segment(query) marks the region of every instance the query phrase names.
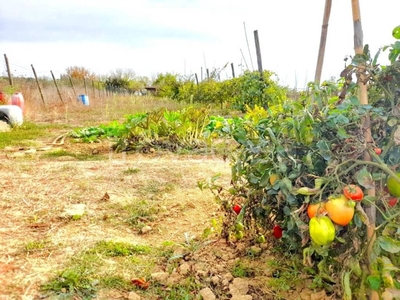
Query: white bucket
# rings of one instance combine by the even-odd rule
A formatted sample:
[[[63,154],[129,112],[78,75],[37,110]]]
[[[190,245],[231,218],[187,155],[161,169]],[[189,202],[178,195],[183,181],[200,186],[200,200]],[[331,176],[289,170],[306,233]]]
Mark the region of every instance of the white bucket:
[[[0,119],[6,121],[9,125],[14,126],[23,124],[23,114],[22,110],[19,106],[15,105],[0,105]]]

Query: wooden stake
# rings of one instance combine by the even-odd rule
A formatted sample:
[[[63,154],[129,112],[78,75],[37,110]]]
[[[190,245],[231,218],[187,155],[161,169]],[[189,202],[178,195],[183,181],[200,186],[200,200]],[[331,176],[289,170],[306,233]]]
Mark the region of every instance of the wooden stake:
[[[40,93],[43,104],[45,104],[45,102],[43,94],[39,83],[35,69],[32,63],[31,66],[31,67],[33,71],[36,82]]]
[[[262,62],[260,46],[258,34],[258,32],[256,29],[254,32],[255,43],[257,58],[258,68],[259,74],[260,72],[261,79],[263,79],[263,71]]]
[[[75,96],[75,99],[77,99],[77,94],[72,80],[71,76],[68,75],[69,80]]]
[[[314,80],[315,83],[318,84],[320,83],[323,65],[324,59],[325,50],[327,37],[329,21],[331,11],[332,1],[333,0],[325,0],[325,7],[324,11],[323,22],[321,32],[319,51],[318,56],[316,70]]]
[[[200,84],[199,83],[197,73],[195,73],[195,77],[196,85]]]
[[[62,98],[62,96],[57,83],[53,73],[52,70],[50,70],[52,77],[58,93],[59,97],[61,101],[61,102],[65,103],[64,102]]]
[[[92,85],[93,99],[95,99],[95,84],[93,80],[92,81]]]
[[[233,63],[231,63],[232,75],[233,78],[235,78],[235,72]]]
[[[376,237],[375,233],[376,213],[376,207],[373,205],[369,205],[365,207],[365,211],[368,217],[369,224],[367,227],[368,248],[367,253],[369,271],[372,272],[372,264],[374,263],[373,252],[373,247]],[[355,54],[363,54],[363,35],[360,10],[359,0],[352,0],[352,9],[354,32],[354,46]],[[359,98],[361,105],[368,104],[367,79],[365,64],[359,64],[357,67],[357,74],[359,89]],[[371,131],[371,123],[370,116],[368,114],[361,118],[362,124],[362,129],[364,133],[365,147],[368,149],[373,142]],[[380,299],[377,291],[371,290],[369,297],[370,300],[378,300]],[[374,198],[376,194],[375,186],[367,190],[367,195]],[[371,157],[367,149],[364,153],[364,161],[371,161]]]
[[[9,66],[9,62],[6,54],[4,54],[6,66],[9,80],[9,83],[12,87],[13,85],[13,81],[11,71]]]

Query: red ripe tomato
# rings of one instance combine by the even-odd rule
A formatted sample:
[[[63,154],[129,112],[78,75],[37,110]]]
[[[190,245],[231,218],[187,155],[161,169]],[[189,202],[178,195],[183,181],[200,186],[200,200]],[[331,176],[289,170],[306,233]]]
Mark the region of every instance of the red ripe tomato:
[[[233,209],[236,214],[238,215],[240,212],[242,208],[241,207],[239,204],[235,204],[232,209]]]
[[[273,228],[273,235],[276,239],[280,239],[281,238],[283,234],[283,230],[279,225],[275,225]]]
[[[343,192],[344,195],[347,199],[355,201],[359,201],[358,202],[362,200],[364,196],[364,194],[361,188],[358,186],[352,184],[344,187]]]
[[[381,155],[382,151],[382,149],[380,148],[375,148],[374,150],[377,155]]]
[[[391,207],[393,207],[397,204],[398,198],[394,197],[391,197],[388,201],[388,205]]]

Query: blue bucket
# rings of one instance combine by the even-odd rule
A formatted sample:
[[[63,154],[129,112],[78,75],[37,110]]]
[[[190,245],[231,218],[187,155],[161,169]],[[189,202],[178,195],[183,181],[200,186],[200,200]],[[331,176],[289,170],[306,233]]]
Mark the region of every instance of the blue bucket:
[[[78,98],[79,101],[83,103],[83,105],[84,105],[88,106],[89,104],[89,99],[88,95],[79,95]]]

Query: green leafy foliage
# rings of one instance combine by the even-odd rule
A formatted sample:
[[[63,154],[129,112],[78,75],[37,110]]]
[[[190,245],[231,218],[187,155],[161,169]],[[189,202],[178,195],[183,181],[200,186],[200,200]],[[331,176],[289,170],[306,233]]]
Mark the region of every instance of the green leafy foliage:
[[[324,82],[320,87],[310,83],[308,92],[302,94],[298,102],[282,101],[277,109],[271,109],[253,102],[246,107],[247,115],[232,127],[228,120],[214,119],[209,130],[231,133],[240,147],[232,155],[232,187],[227,193],[217,192],[221,204],[226,210],[225,228],[222,232],[227,239],[233,239],[238,218],[231,208],[233,203],[242,203],[241,220],[245,229],[244,236],[254,239],[261,233],[268,234],[277,223],[285,231],[279,242],[283,250],[304,255],[303,263],[314,278],[314,287],[322,287],[328,292],[344,299],[362,299],[368,289],[376,290],[379,294],[392,293],[392,289],[400,287],[399,272],[400,230],[394,224],[399,221],[400,212],[398,206],[390,207],[386,203],[390,196],[384,189],[386,178],[394,175],[400,162],[399,119],[398,107],[400,100],[398,93],[399,73],[397,61],[388,66],[376,67],[367,46],[363,55],[356,55],[338,82]],[[361,204],[357,204],[355,215],[351,223],[346,226],[336,225],[336,236],[331,245],[318,246],[310,241],[307,204],[328,200],[330,196],[342,194],[343,187],[348,184],[358,184],[365,189],[376,187],[377,197],[365,197]],[[370,104],[361,104],[357,96],[357,85],[353,83],[348,75],[359,71],[359,65],[365,65],[369,73],[371,100]],[[368,243],[366,232],[369,221],[364,209],[372,205],[377,209],[376,230],[377,238],[373,245],[373,258],[369,267],[374,271],[368,275],[365,266]],[[361,125],[365,118],[370,118],[371,143],[365,144],[365,134]],[[297,192],[301,188],[315,189],[313,193],[305,195]],[[374,152],[375,146],[384,150],[380,157]],[[371,161],[363,159],[366,152],[372,157]],[[316,178],[323,184],[316,190]],[[394,81],[387,82],[387,75],[393,76]]]

